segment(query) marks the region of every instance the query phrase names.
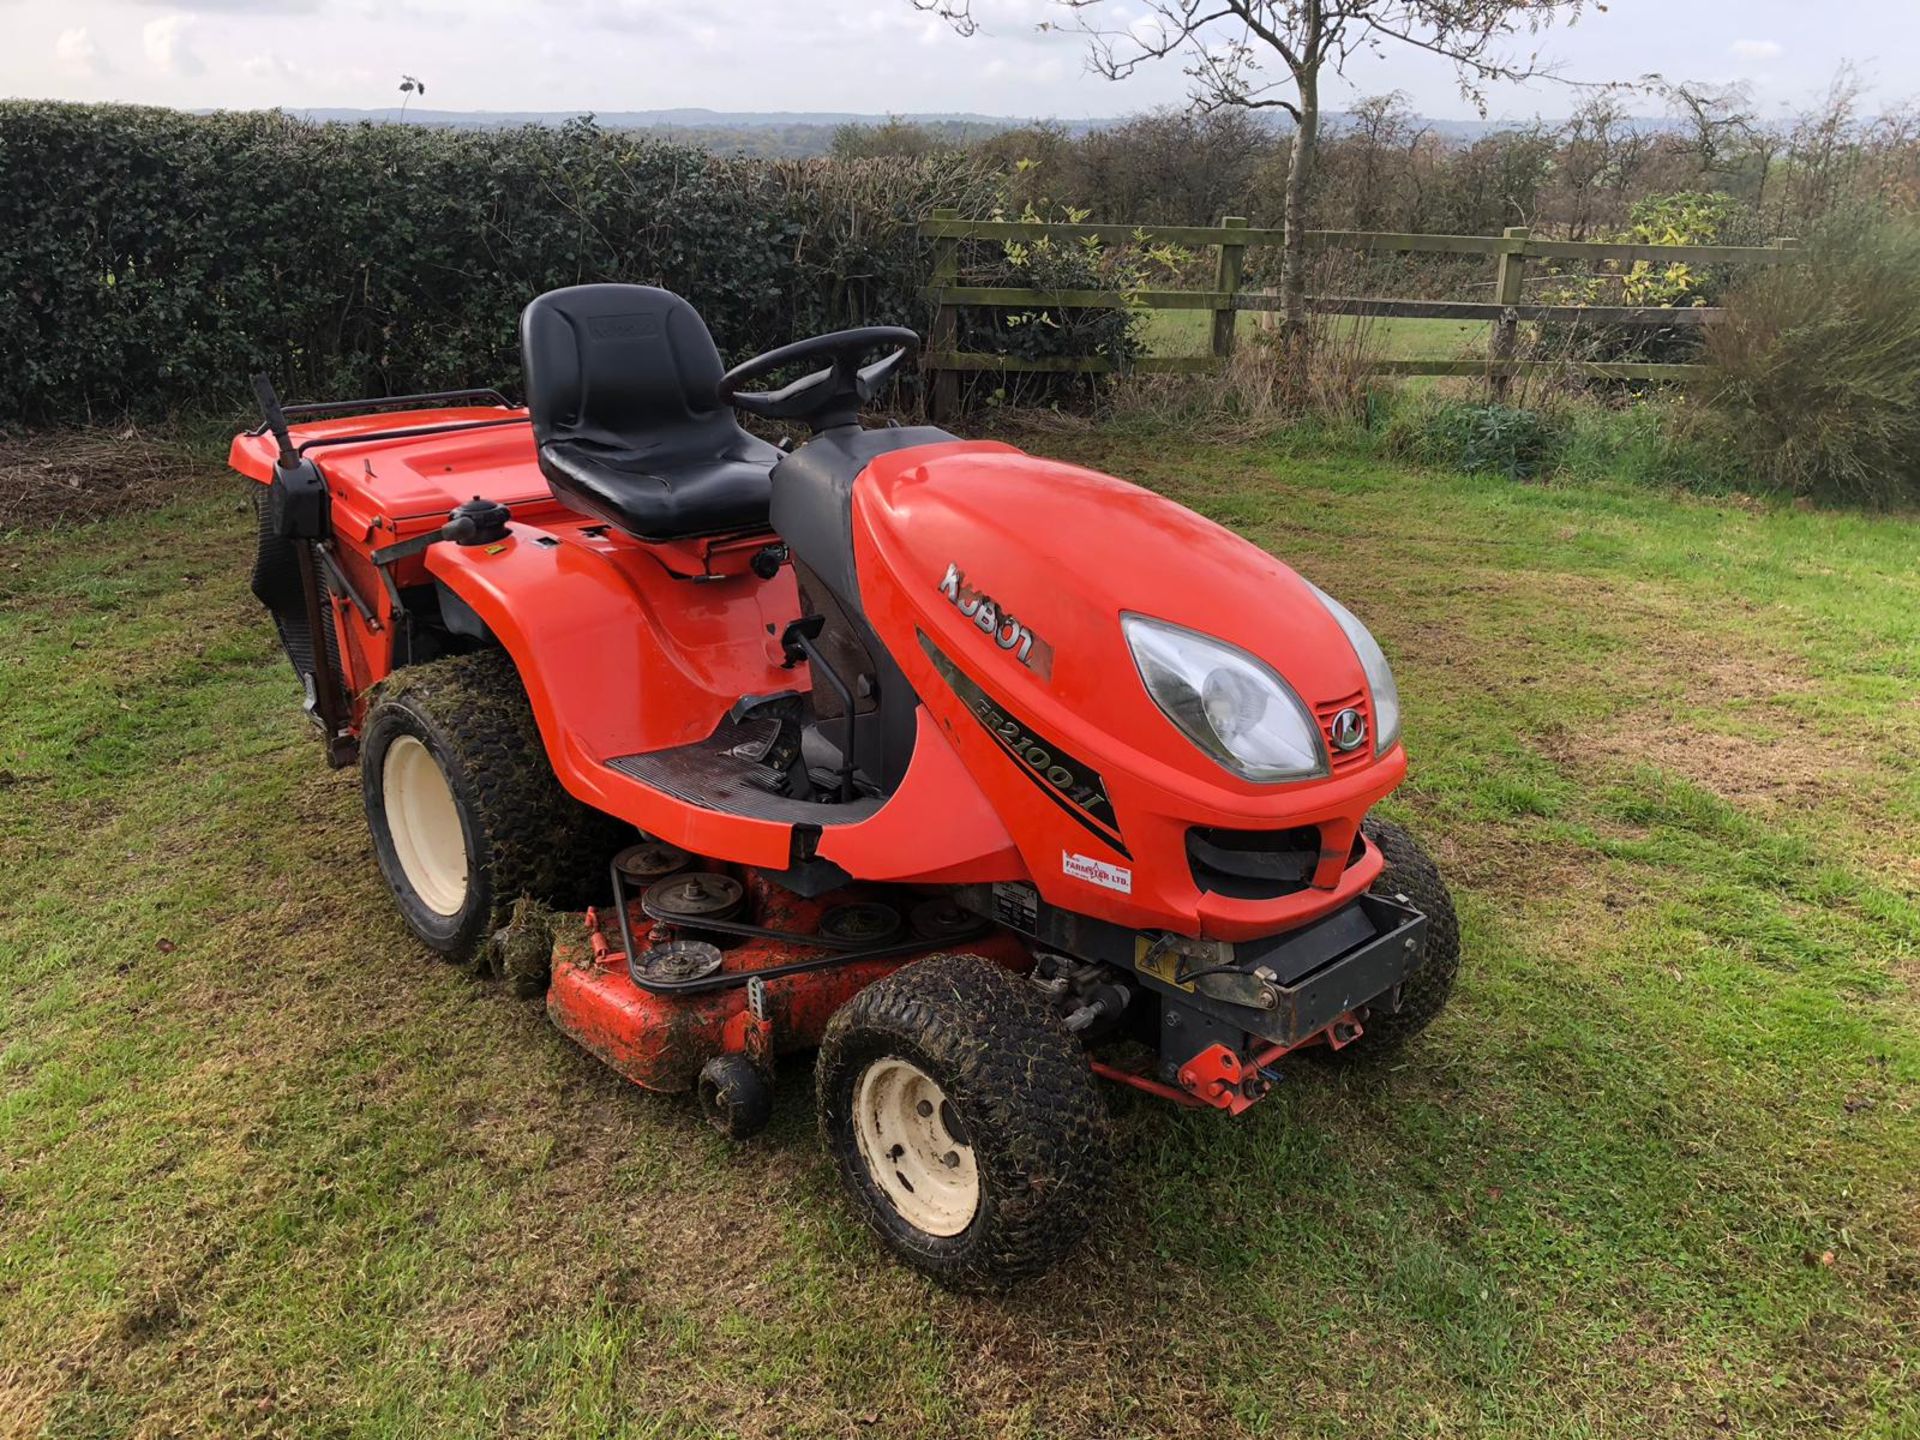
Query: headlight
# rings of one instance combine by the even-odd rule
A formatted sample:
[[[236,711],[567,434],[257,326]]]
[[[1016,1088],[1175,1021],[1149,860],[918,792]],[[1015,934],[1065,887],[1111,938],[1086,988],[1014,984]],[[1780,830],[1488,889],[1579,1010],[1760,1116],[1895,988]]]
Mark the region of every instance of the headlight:
[[[1159,708],[1202,750],[1229,771],[1255,782],[1274,782],[1324,777],[1330,773],[1316,722],[1300,700],[1275,671],[1243,651],[1190,630],[1137,615],[1123,615],[1122,627],[1145,687]]]
[[[1401,709],[1396,684],[1386,657],[1378,643],[1361,621],[1336,600],[1309,582],[1310,586],[1348,637],[1363,668],[1373,700],[1376,755],[1384,754],[1398,738],[1401,724]]]

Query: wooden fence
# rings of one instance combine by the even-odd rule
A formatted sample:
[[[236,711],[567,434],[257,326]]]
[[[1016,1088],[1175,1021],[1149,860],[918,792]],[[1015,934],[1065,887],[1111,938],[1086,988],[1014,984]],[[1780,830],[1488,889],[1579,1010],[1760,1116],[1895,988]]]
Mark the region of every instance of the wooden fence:
[[[944,208],[920,224],[921,234],[934,240],[934,267],[927,295],[937,308],[925,365],[930,374],[933,412],[945,416],[957,408],[960,375],[970,372],[1108,372],[1113,364],[1102,357],[1020,357],[957,350],[959,308],[1134,308],[1212,311],[1211,350],[1205,355],[1137,357],[1130,367],[1140,373],[1203,373],[1221,366],[1233,350],[1238,313],[1282,310],[1282,296],[1241,290],[1244,255],[1249,248],[1280,246],[1282,231],[1249,227],[1237,216],[1212,227],[965,220]],[[1533,260],[1667,264],[1778,264],[1791,257],[1797,242],[1783,238],[1766,247],[1577,242],[1536,239],[1525,227],[1509,229],[1500,237],[1336,231],[1308,231],[1307,246],[1314,250],[1487,256],[1493,261],[1493,301],[1475,302],[1332,296],[1310,296],[1308,305],[1317,313],[1366,317],[1443,319],[1492,322],[1486,359],[1376,359],[1368,367],[1379,373],[1438,376],[1487,376],[1501,389],[1511,377],[1542,368],[1591,379],[1678,380],[1706,372],[1705,365],[1640,362],[1528,361],[1514,359],[1519,323],[1539,322],[1618,326],[1702,326],[1721,315],[1718,308],[1527,304],[1522,297],[1526,264]],[[961,285],[960,246],[963,241],[1032,241],[1045,237],[1162,244],[1215,251],[1214,285],[1208,290],[1049,290]]]

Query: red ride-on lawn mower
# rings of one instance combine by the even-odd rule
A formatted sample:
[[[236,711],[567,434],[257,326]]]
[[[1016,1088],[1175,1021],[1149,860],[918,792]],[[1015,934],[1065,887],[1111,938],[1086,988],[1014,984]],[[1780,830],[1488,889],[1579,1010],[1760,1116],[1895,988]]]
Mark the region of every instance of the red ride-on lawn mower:
[[[710,1121],[736,1139],[767,1122],[774,1057],[816,1048],[819,1125],[858,1207],[889,1248],[937,1278],[987,1286],[1039,1271],[1076,1241],[1103,1202],[1110,1162],[1099,1076],[1188,1105],[1239,1113],[1265,1095],[1289,1052],[1339,1059],[1387,1051],[1423,1028],[1445,1003],[1458,963],[1457,921],[1437,869],[1405,831],[1365,816],[1404,776],[1399,699],[1381,648],[1341,605],[1252,544],[1156,495],[1100,474],[926,427],[862,428],[859,417],[919,345],[912,331],[871,327],[803,340],[726,372],[696,311],[660,289],[595,284],[542,295],[521,317],[526,410],[489,391],[283,408],[262,378],[263,427],[235,439],[231,463],[264,486],[254,590],[273,616],[335,766],[358,762],[378,865],[412,933],[446,958],[541,994],[557,1027],[646,1089],[696,1092]],[[790,449],[749,435],[733,410],[807,430]],[[806,370],[770,391],[749,383]]]

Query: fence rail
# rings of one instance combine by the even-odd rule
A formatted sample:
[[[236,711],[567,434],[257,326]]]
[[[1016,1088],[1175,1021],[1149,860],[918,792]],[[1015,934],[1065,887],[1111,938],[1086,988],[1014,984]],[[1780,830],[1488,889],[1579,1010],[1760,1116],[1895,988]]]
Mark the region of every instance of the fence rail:
[[[1284,243],[1282,230],[1249,227],[1236,216],[1211,227],[969,220],[939,209],[919,229],[934,242],[934,267],[926,295],[937,307],[927,358],[934,414],[945,415],[957,408],[960,375],[967,373],[1110,373],[1114,363],[1097,356],[1033,359],[957,350],[960,307],[1092,309],[1131,308],[1212,312],[1211,351],[1201,356],[1138,357],[1127,368],[1139,373],[1204,373],[1225,363],[1232,352],[1239,313],[1282,311],[1284,297],[1240,289],[1245,252]],[[1362,317],[1485,321],[1491,324],[1487,359],[1379,359],[1369,366],[1379,374],[1485,376],[1502,392],[1513,377],[1544,369],[1595,379],[1680,380],[1708,372],[1704,365],[1627,362],[1542,362],[1514,358],[1520,322],[1615,326],[1702,327],[1722,314],[1714,307],[1526,304],[1522,299],[1526,264],[1534,260],[1606,262],[1777,265],[1792,260],[1798,243],[1784,238],[1768,246],[1675,245],[1547,240],[1517,226],[1500,236],[1422,235],[1389,232],[1309,231],[1308,249],[1485,256],[1494,261],[1493,302],[1411,300],[1390,297],[1312,296],[1307,303],[1315,313]],[[1046,237],[1211,248],[1217,253],[1211,289],[1134,291],[1055,290],[960,284],[959,245],[965,241],[1039,240]]]

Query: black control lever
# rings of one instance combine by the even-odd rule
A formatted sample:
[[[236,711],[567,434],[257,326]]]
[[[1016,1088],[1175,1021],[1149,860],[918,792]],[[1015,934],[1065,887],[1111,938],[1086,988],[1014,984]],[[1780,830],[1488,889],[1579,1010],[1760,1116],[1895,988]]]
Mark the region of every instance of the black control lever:
[[[826,618],[822,615],[811,615],[792,621],[781,634],[784,668],[790,669],[805,659],[815,674],[824,676],[843,704],[844,721],[842,762],[840,776],[840,798],[843,803],[854,798],[854,744],[856,717],[852,693],[845,681],[818,649],[815,642],[825,628]]]
[[[277,462],[280,467],[291,469],[298,465],[301,457],[292,442],[287,418],[269,376],[263,371],[253,377],[253,386],[269,432],[273,435],[279,450]]]
[[[491,544],[508,538],[510,510],[505,504],[476,496],[451,510],[448,522],[435,531],[401,542],[373,550],[371,557],[376,565],[389,565],[422,553],[435,544],[448,541],[464,546]]]

